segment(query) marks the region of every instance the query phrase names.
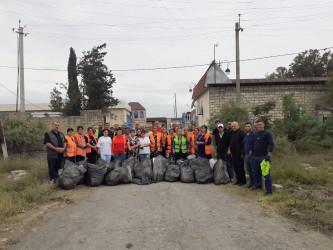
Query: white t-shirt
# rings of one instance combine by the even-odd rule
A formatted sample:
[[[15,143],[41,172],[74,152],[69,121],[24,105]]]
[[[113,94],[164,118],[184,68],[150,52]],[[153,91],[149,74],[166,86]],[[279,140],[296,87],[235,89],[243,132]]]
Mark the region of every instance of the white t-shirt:
[[[99,138],[97,145],[98,148],[100,148],[100,154],[103,155],[111,155],[111,149],[112,141],[110,137],[108,135],[107,137],[103,136]]]
[[[141,149],[142,145],[150,144],[150,139],[148,137],[142,138],[141,137],[139,138],[140,146],[139,154],[150,154],[150,146],[144,147],[142,148],[144,149]]]

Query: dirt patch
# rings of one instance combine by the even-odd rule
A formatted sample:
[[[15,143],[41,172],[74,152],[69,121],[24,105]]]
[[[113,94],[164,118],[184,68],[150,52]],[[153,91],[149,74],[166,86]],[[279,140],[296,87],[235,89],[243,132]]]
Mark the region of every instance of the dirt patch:
[[[329,191],[325,190],[311,190],[299,189],[293,192],[292,196],[297,197],[304,197],[314,199],[330,199],[332,198],[332,194]]]

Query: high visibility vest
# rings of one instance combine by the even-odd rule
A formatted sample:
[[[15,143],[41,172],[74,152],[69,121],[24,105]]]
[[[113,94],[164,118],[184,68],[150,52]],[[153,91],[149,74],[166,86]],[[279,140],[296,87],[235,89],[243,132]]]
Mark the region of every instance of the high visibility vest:
[[[83,154],[86,149],[81,148],[77,146],[76,147],[76,155],[83,155]],[[79,144],[81,141],[81,145],[83,144],[81,140],[81,138],[79,134],[76,134],[75,137],[77,140]]]
[[[161,133],[157,132],[157,142],[155,142],[154,135],[153,133],[150,134],[151,148],[151,152],[155,152],[155,145],[157,145],[157,151],[162,152],[162,147],[161,143],[163,136]]]
[[[210,143],[209,145],[205,144],[205,152],[206,155],[210,155],[212,152],[212,148]],[[210,134],[208,133],[206,133],[205,136],[205,143],[206,143],[207,143],[209,138],[210,138]]]
[[[179,145],[178,140],[178,135],[174,137],[175,145],[175,151],[176,153],[180,152],[181,149],[182,153],[187,153],[187,145],[186,141],[187,143],[185,136],[181,136],[181,145]]]
[[[66,136],[67,144],[66,149],[64,153],[64,157],[68,156],[69,157],[74,157],[76,153],[76,145],[73,137]]]
[[[166,148],[167,139],[168,135],[165,136],[163,133],[162,136],[163,148]]]
[[[126,136],[122,135],[124,147],[124,152],[122,153],[127,154],[128,145],[127,144],[127,140]],[[112,146],[114,146],[114,142],[115,142],[117,136],[114,136],[112,140]]]
[[[194,134],[192,133],[189,137],[190,144],[190,148],[189,146],[191,154],[195,154],[195,152],[197,149],[197,145],[196,145],[194,140],[195,138],[194,139]]]
[[[87,133],[85,136],[87,138],[88,142],[86,143],[90,143],[90,137]],[[87,153],[91,153],[91,148],[87,147],[86,152]],[[93,136],[96,142],[96,145],[98,141],[95,135],[93,133],[92,137]]]
[[[166,151],[169,155],[171,152],[172,144],[171,146],[172,140],[171,139],[171,135],[168,135],[166,139],[166,144],[167,148],[166,146]]]

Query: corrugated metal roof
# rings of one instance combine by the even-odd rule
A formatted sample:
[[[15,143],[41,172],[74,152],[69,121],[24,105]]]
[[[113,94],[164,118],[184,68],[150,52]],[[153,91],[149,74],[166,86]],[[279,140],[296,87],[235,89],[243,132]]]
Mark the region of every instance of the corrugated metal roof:
[[[38,103],[34,104],[25,104],[25,108],[26,112],[37,111],[51,111],[51,108],[48,106],[51,104],[47,103]],[[16,104],[0,104],[0,112],[15,112],[16,110]],[[18,109],[19,107],[21,105],[18,105]]]

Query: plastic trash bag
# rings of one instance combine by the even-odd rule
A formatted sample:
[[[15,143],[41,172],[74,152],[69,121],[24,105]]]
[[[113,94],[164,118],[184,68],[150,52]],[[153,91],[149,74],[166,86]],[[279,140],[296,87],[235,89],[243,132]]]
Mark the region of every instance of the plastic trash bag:
[[[61,174],[59,178],[59,187],[67,190],[72,189],[79,183],[82,178],[84,174],[87,170],[81,165],[79,166],[72,162],[66,159],[65,162],[64,169]]]
[[[159,156],[153,158],[153,181],[156,182],[162,182],[164,179],[165,174],[166,170],[166,166],[169,160],[161,155],[157,155]]]
[[[225,161],[221,159],[220,159],[215,163],[214,167],[213,172],[214,170],[214,182],[216,185],[225,184],[229,183],[230,181],[230,180],[227,169],[227,165]]]
[[[105,177],[105,184],[113,186],[114,185],[118,185],[124,183],[131,183],[133,180],[132,174],[132,170],[130,166],[124,166],[120,167],[117,167],[110,171]]]
[[[200,157],[198,158],[194,160],[194,159],[190,161],[190,165],[194,171],[195,177],[197,183],[202,184],[210,183],[213,179],[213,171],[211,167],[210,168],[210,163],[208,159],[203,157]]]
[[[166,167],[166,171],[165,173],[164,180],[168,182],[174,182],[179,180],[180,174],[180,170],[179,166],[173,163],[169,162]]]
[[[179,162],[178,160],[177,164],[179,165],[180,169],[180,180],[185,183],[191,183],[195,182],[195,179],[194,172],[190,165],[190,161],[186,160],[187,161]]]
[[[134,169],[134,175],[133,182],[140,185],[147,185],[152,183],[153,173],[152,162],[150,158],[145,158],[143,161],[138,164],[135,164]]]
[[[106,174],[107,170],[108,169],[104,166],[102,166],[94,164],[87,163],[88,167],[87,174],[86,173],[85,183],[90,186],[97,186],[101,185],[104,179],[104,175]]]

